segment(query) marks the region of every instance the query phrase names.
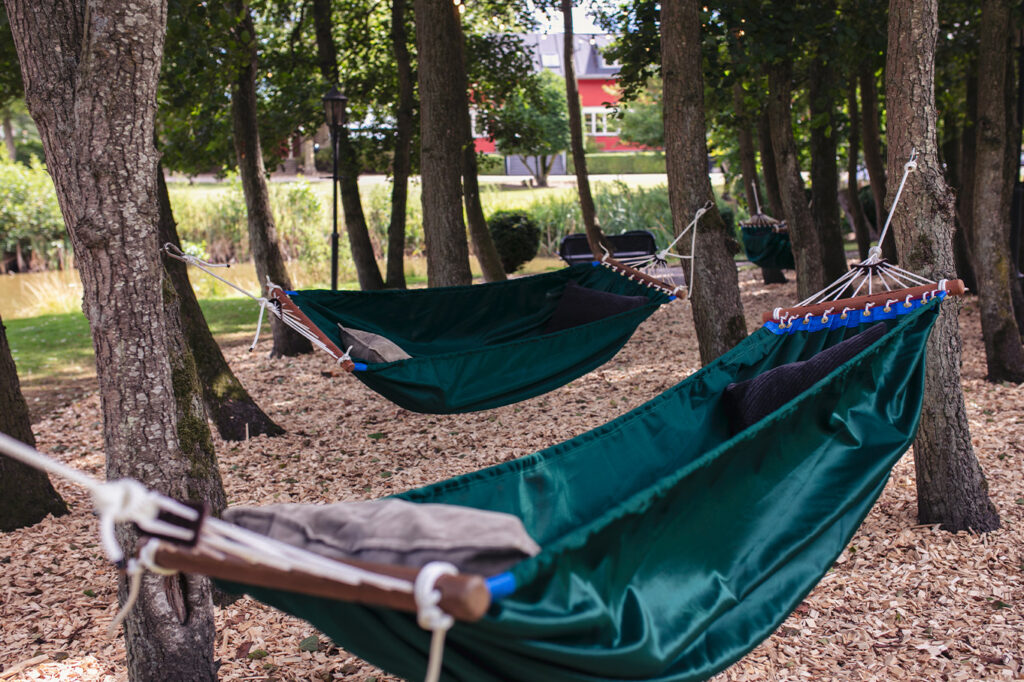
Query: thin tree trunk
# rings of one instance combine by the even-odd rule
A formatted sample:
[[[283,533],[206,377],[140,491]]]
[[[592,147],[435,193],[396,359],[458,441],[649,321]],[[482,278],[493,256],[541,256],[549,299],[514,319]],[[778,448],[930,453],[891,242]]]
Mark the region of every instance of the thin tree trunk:
[[[108,479],[130,477],[175,498],[223,502],[215,460],[205,444],[210,439],[184,405],[202,406],[192,391],[195,375],[183,390],[174,349],[185,348],[179,326],[166,314],[162,270],[157,252],[158,209],[156,179],[158,155],[153,144],[156,95],[167,9],[162,0],[115,0],[42,4],[23,0],[6,1],[26,89],[26,101],[38,127],[83,282],[83,307],[91,326],[102,412]],[[162,577],[146,575],[139,598],[124,625],[130,680],[166,679],[215,680],[213,612],[208,578],[189,576],[167,582]],[[127,524],[119,527],[118,538],[125,551],[132,550],[138,534]],[[183,609],[174,609],[166,588],[176,593]],[[128,588],[122,579],[120,598],[124,599]]]
[[[712,206],[696,226],[695,267],[694,282],[689,282],[694,321],[702,363],[707,364],[746,338],[746,326],[739,291],[737,270],[733,257],[739,250],[739,246],[718,211],[707,171],[707,153],[702,76],[692,65],[701,63],[700,6],[697,0],[666,0],[661,5],[661,37],[664,123],[669,196],[675,234],[680,234],[697,210],[709,202]]]
[[[465,69],[462,61],[458,9],[448,0],[415,0],[414,9],[419,65],[418,74],[421,111],[421,160],[423,223],[429,287],[470,284],[472,279],[462,206],[462,157],[465,134],[460,112],[466,106]]]
[[[847,198],[849,206],[849,213],[851,217],[858,247],[858,254],[861,261],[867,259],[871,241],[870,232],[859,198],[858,173],[858,163],[860,144],[860,119],[858,106],[856,82],[851,79],[847,92],[847,105],[850,122],[848,133],[847,171],[848,175]]]
[[[1018,383],[1024,381],[1024,349],[1014,315],[1009,276],[1013,270],[1010,255],[1009,222],[1015,168],[1008,168],[1006,149],[1009,132],[1007,122],[1007,92],[1010,87],[1006,71],[1011,23],[1010,0],[981,0],[980,52],[978,67],[980,92],[987,94],[978,101],[977,151],[973,211],[975,271],[977,277],[981,319],[989,381],[1009,381]]]
[[[341,177],[339,185],[345,228],[359,284],[362,290],[377,290],[385,287],[374,252],[361,202],[358,186],[358,178],[361,170],[357,151],[352,143],[346,126],[341,126],[332,136],[332,144],[336,145],[332,152],[337,154]],[[318,62],[322,78],[331,85],[340,84],[336,49],[332,29],[333,24],[330,0],[313,0],[312,7]]]
[[[244,52],[244,65],[238,70],[232,90],[231,106],[234,148],[247,210],[248,233],[259,285],[262,289],[269,281],[289,291],[292,286],[277,239],[275,222],[271,209],[259,133],[257,115],[257,96],[255,83],[257,68],[257,48],[251,12],[245,0],[236,0],[235,9],[241,17],[237,30],[238,43]],[[273,340],[272,356],[292,356],[313,351],[310,342],[271,316]]]
[[[1009,283],[1015,319],[1019,333],[1024,339],[1024,279],[1020,277],[1019,264],[1020,241],[1018,236],[1014,238],[1013,212],[1012,205],[1019,183],[1021,138],[1024,131],[1024,45],[1016,46],[1016,41],[1024,37],[1011,30],[1008,34],[1007,59],[1006,58],[1007,82],[1005,104],[1008,134],[1004,145],[1005,155],[1005,174],[1011,199],[1010,226],[1010,254]],[[1024,4],[1018,3],[1018,7],[1014,11],[1014,16],[1019,24],[1021,15],[1024,11]]]
[[[478,165],[469,107],[469,85],[467,76],[464,69],[460,76],[462,89],[464,94],[459,110],[464,132],[464,139],[462,153],[462,170],[463,196],[469,233],[474,254],[481,269],[484,280],[488,282],[503,281],[507,279],[501,260],[487,225],[481,202],[478,175]],[[460,63],[465,65],[465,41],[460,20],[456,24],[458,31],[458,43],[456,47],[460,53]]]
[[[962,167],[961,152],[963,145],[963,133],[958,121],[958,112],[956,108],[947,107],[942,116],[942,142],[940,149],[944,166],[946,180],[959,201],[963,194],[961,174]],[[958,207],[956,214],[955,229],[953,237],[953,247],[955,268],[958,276],[969,290],[978,291],[973,268],[973,257],[965,234],[964,219]]]
[[[0,532],[6,532],[37,523],[48,515],[61,516],[68,512],[67,505],[52,485],[46,473],[12,459],[0,455]],[[31,426],[28,408],[20,389],[19,379],[2,320],[0,318],[0,431],[22,442],[34,447],[35,441]]]
[[[768,110],[770,119],[771,139],[780,186],[782,211],[787,220],[797,274],[798,296],[803,299],[820,290],[828,283],[825,277],[821,245],[810,209],[807,204],[804,186],[793,131],[790,105],[792,64],[788,62],[777,62],[768,67],[769,91]]]
[[[206,408],[221,437],[229,441],[241,441],[248,437],[264,434],[274,436],[283,434],[284,430],[265,414],[246,391],[227,363],[220,348],[209,329],[189,280],[187,265],[164,255],[163,262],[167,276],[173,285],[178,300],[183,333],[195,363]],[[157,171],[157,195],[160,214],[159,227],[159,244],[170,243],[180,248],[180,243],[162,170]]]
[[[972,58],[967,66],[965,106],[965,114],[960,155],[961,169],[959,175],[962,183],[957,194],[957,212],[968,250],[972,255],[971,268],[973,273],[974,231],[973,227],[974,209],[974,195],[975,185],[973,181],[976,172],[977,150],[978,80],[978,69],[977,60]]]
[[[756,159],[750,117],[746,109],[744,91],[741,84],[738,80],[733,86],[733,103],[737,121],[736,129],[745,197],[749,213],[754,214],[762,198],[754,193],[760,185],[757,170]],[[777,268],[769,268],[761,267],[762,277],[765,284],[778,283],[785,283],[787,280],[783,271]]]
[[[406,285],[404,267],[406,216],[408,193],[408,181],[411,171],[411,153],[414,119],[414,75],[412,71],[412,62],[407,43],[408,39],[405,21],[406,0],[392,0],[391,29],[391,40],[397,68],[398,92],[396,116],[395,144],[392,165],[393,181],[391,203],[391,214],[389,223],[386,271],[386,287],[405,289]]]
[[[767,108],[763,108],[758,117],[758,137],[762,174],[764,178],[766,196],[760,199],[763,212],[780,220],[785,220],[774,151],[772,147],[770,122]]]
[[[5,112],[2,121],[5,144],[7,149],[8,157],[11,161],[15,161],[17,152],[14,137],[13,125],[9,114]]]
[[[819,46],[819,53],[812,61],[810,70],[809,93],[811,118],[815,121],[824,120],[828,122],[824,125],[811,125],[810,135],[812,210],[813,220],[821,246],[823,274],[826,282],[832,282],[838,279],[847,271],[847,267],[838,200],[839,187],[835,114],[835,103],[830,93],[835,75],[834,70]]]
[[[602,246],[610,251],[610,246],[601,231],[589,182],[582,126],[582,115],[575,70],[574,45],[575,41],[572,14],[572,0],[560,0],[564,28],[563,43],[563,60],[570,131],[570,143],[576,178],[582,218],[589,245],[596,257],[602,255]]]
[[[886,172],[882,153],[880,111],[875,67],[870,59],[862,64],[858,72],[860,92],[862,135],[864,158],[875,207],[875,223],[873,227],[875,239],[879,236],[886,219]],[[887,258],[894,254],[885,251],[887,245],[882,245],[883,251]]]
[[[912,147],[918,150],[917,170],[909,176],[899,211],[894,216],[893,225],[903,267],[935,280],[954,276],[951,244],[954,202],[939,165],[936,146],[936,121],[934,83],[934,51],[938,27],[937,0],[890,0],[886,78],[888,108],[889,168],[899,168],[908,160]],[[921,420],[914,446],[919,522],[938,523],[949,531],[968,530],[983,532],[999,527],[999,516],[987,493],[987,483],[973,451],[960,380],[961,342],[957,319],[961,302],[947,299],[928,341],[928,355]],[[890,192],[894,192],[899,178],[891,177]]]

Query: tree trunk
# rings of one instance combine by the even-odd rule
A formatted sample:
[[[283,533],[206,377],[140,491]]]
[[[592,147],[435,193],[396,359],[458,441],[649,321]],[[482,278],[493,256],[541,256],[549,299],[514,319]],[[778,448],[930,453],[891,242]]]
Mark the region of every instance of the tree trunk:
[[[1019,235],[1014,238],[1013,211],[1012,206],[1019,181],[1021,139],[1024,128],[1024,44],[1016,47],[1014,30],[1008,32],[1006,70],[1005,107],[1008,133],[1004,146],[1005,176],[1007,180],[1011,206],[1009,230],[1010,253],[1009,282],[1015,321],[1020,335],[1024,339],[1024,280],[1020,275],[1018,254],[1020,250]],[[1022,6],[1015,16],[1020,17],[1019,12],[1024,11]]]
[[[474,254],[481,269],[484,280],[488,282],[503,281],[507,279],[501,260],[487,225],[481,202],[478,175],[478,165],[469,107],[469,87],[468,78],[464,70],[461,74],[461,84],[464,94],[459,113],[462,120],[464,135],[462,154],[462,167],[463,195],[469,232]],[[456,24],[459,34],[459,38],[457,47],[460,52],[460,64],[465,64],[464,50],[465,42],[460,20]]]
[[[780,220],[785,220],[774,151],[772,147],[770,121],[767,108],[763,108],[758,118],[758,138],[762,172],[765,182],[765,188],[766,196],[760,198],[762,209],[764,213]]]
[[[886,218],[886,172],[882,154],[881,137],[880,109],[874,64],[869,61],[862,64],[858,72],[860,92],[862,134],[864,158],[875,207],[874,237],[879,237]],[[882,245],[883,251],[887,258],[892,254],[885,252],[886,245]]]
[[[822,289],[828,282],[825,275],[821,245],[810,209],[807,204],[804,186],[793,131],[790,105],[792,64],[788,62],[779,62],[768,66],[769,84],[768,110],[770,119],[772,149],[775,157],[777,174],[779,179],[782,210],[788,224],[797,275],[798,295],[801,300]]]
[[[221,437],[228,441],[241,441],[250,436],[265,434],[272,436],[281,435],[285,431],[265,414],[245,390],[227,363],[207,324],[190,283],[186,264],[165,255],[163,261],[166,274],[173,286],[177,296],[183,333],[195,364],[201,386],[205,406]],[[159,244],[171,243],[181,248],[162,170],[158,168],[157,179],[157,195],[160,214],[159,225]]]
[[[689,282],[694,321],[702,363],[707,364],[740,342],[746,335],[746,326],[739,291],[737,271],[733,256],[740,248],[718,211],[707,171],[707,153],[702,79],[700,70],[694,70],[691,65],[701,63],[700,6],[697,0],[665,0],[661,12],[661,37],[664,123],[669,196],[675,234],[679,234],[691,220],[696,211],[710,201],[711,208],[696,225],[695,267],[694,282]]]
[[[835,102],[830,92],[835,75],[834,70],[819,47],[818,55],[812,60],[810,71],[809,92],[811,120],[816,121],[826,121],[826,125],[812,125],[810,132],[812,209],[813,219],[821,246],[823,274],[826,283],[832,282],[840,278],[847,270],[845,251],[838,201],[839,180],[838,175],[836,125],[834,112]]]
[[[1024,349],[1014,314],[1009,278],[1013,270],[1010,254],[1009,223],[1013,184],[1017,169],[1006,164],[1006,147],[1009,134],[1007,116],[1007,91],[1010,87],[1006,71],[1011,27],[1011,8],[1009,0],[982,0],[978,88],[988,96],[979,98],[977,124],[977,149],[973,211],[975,270],[977,278],[982,328],[989,380],[994,382],[1009,381],[1018,383],[1024,381]]]
[[[414,0],[414,10],[419,66],[418,72],[421,114],[421,162],[423,225],[429,287],[470,284],[472,280],[465,224],[463,217],[461,183],[465,134],[460,112],[466,107],[465,70],[462,60],[458,8],[447,0]]]
[[[9,114],[5,113],[2,120],[4,139],[9,159],[10,161],[15,161],[17,152],[14,137],[13,125]]]
[[[277,240],[275,221],[271,209],[258,127],[256,81],[257,65],[257,47],[252,16],[246,0],[236,0],[235,9],[241,17],[236,37],[244,56],[232,89],[231,106],[234,148],[247,210],[247,221],[250,246],[261,291],[269,281],[289,291],[292,286]],[[275,317],[270,316],[273,339],[272,356],[292,356],[313,351],[309,341],[290,329]]]
[[[583,136],[581,107],[575,70],[574,49],[574,32],[572,14],[572,0],[560,0],[564,28],[563,43],[563,57],[570,136],[570,143],[575,172],[582,219],[590,248],[596,256],[602,255],[602,247],[611,251],[609,244],[601,231],[589,182]]]
[[[901,168],[913,148],[918,150],[917,170],[909,176],[900,208],[894,216],[893,225],[902,263],[907,269],[934,279],[953,276],[952,238],[954,201],[937,159],[934,83],[934,51],[938,27],[937,0],[890,0],[886,76],[889,168]],[[988,497],[987,484],[973,451],[960,381],[961,342],[957,319],[961,302],[947,299],[930,337],[921,420],[914,446],[919,522],[938,523],[948,530],[988,531],[999,527],[999,515]],[[890,177],[890,193],[895,192],[899,177]]]
[[[971,59],[967,67],[967,75],[965,81],[965,114],[960,155],[960,173],[961,184],[956,196],[957,202],[956,207],[960,225],[963,230],[968,252],[972,254],[971,268],[973,273],[974,232],[973,228],[975,183],[971,180],[975,177],[977,156],[978,74],[977,59]]]
[[[84,290],[83,307],[91,327],[102,411],[108,478],[132,477],[165,494],[182,499],[222,501],[215,463],[194,420],[184,420],[176,396],[188,393],[175,383],[183,376],[173,369],[168,355],[184,345],[165,309],[162,270],[157,252],[158,209],[156,179],[158,155],[153,145],[157,82],[163,45],[166,5],[160,0],[119,0],[48,3],[8,0],[7,7],[25,84],[27,105],[38,127],[62,211],[74,248]],[[139,599],[124,625],[130,679],[215,680],[213,612],[208,578],[188,576],[167,583],[185,606],[180,618],[170,604],[163,577],[146,575]],[[123,548],[129,552],[138,536],[129,525],[121,525],[117,536]],[[127,588],[123,580],[120,595],[123,601]]]
[[[860,125],[856,82],[851,80],[848,87],[847,96],[847,104],[850,121],[848,133],[848,145],[847,168],[848,177],[847,198],[849,205],[849,213],[851,217],[858,247],[858,254],[861,261],[867,259],[871,241],[870,232],[859,198],[858,173],[858,163],[860,144]]]
[[[50,514],[61,516],[68,512],[65,502],[53,487],[46,473],[12,459],[0,455],[0,532],[6,532],[37,523]],[[21,392],[16,368],[8,342],[2,320],[0,318],[0,431],[22,442],[34,447],[35,443],[27,405]]]
[[[345,228],[359,284],[362,290],[381,290],[384,285],[369,234],[358,188],[358,178],[361,170],[357,151],[350,139],[347,127],[342,126],[332,133],[332,154],[336,154],[341,177],[339,185]],[[332,30],[331,4],[329,0],[313,0],[312,7],[318,62],[323,79],[330,84],[339,84],[339,74],[337,64],[337,53]]]
[[[389,222],[386,273],[386,287],[405,289],[406,285],[404,268],[405,235],[408,192],[408,181],[411,171],[411,150],[413,133],[415,101],[412,63],[407,44],[408,39],[405,21],[406,0],[392,0],[391,29],[391,39],[397,68],[398,96],[396,116],[395,144],[392,165],[393,181],[391,203],[391,214]]]

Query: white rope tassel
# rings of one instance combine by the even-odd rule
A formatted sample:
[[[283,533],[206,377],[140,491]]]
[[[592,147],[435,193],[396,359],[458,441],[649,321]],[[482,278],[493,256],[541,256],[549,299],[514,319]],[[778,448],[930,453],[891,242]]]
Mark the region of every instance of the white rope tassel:
[[[414,584],[414,596],[417,607],[417,621],[419,626],[432,632],[431,645],[425,682],[438,682],[440,675],[443,656],[445,635],[454,623],[454,618],[442,610],[439,605],[441,594],[436,587],[437,582],[443,575],[458,575],[458,569],[448,562],[431,562],[421,567]]]

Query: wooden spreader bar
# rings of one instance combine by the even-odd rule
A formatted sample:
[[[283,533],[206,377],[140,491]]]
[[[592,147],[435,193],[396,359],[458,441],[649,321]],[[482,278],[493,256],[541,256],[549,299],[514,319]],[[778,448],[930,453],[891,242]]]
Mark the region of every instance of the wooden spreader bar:
[[[824,315],[831,310],[830,314],[840,315],[845,307],[855,311],[863,308],[869,303],[873,306],[883,306],[889,301],[897,300],[901,305],[909,295],[913,299],[919,299],[922,295],[939,291],[937,283],[908,288],[884,291],[874,294],[842,299],[832,300],[802,307],[798,306],[773,310],[763,313],[762,322],[778,322],[789,317],[803,317],[809,314],[813,317]],[[945,290],[947,294],[956,296],[963,295],[966,289],[962,280],[947,280]]]
[[[616,270],[628,277],[631,277],[648,285],[658,289],[670,295],[678,295],[677,288],[662,281],[629,265],[623,263],[610,256],[605,257],[595,257],[595,260]]]
[[[212,554],[199,548],[191,548],[160,541],[154,555],[155,563],[162,568],[188,573],[196,573],[223,580],[342,601],[352,602],[415,613],[417,609],[412,592],[391,591],[368,585],[350,585],[327,579],[298,570],[287,571],[253,564],[238,558]],[[487,611],[492,600],[484,578],[478,575],[459,574],[441,576],[434,585],[441,593],[440,608],[457,620],[468,622],[478,621]],[[417,568],[350,560],[333,560],[379,574],[390,576],[413,583],[419,573]]]
[[[330,353],[337,359],[341,359],[344,355],[344,351],[340,348],[313,323],[282,289],[274,286],[268,294],[267,299],[280,305],[281,309],[302,322],[327,348]],[[347,359],[341,362],[341,368],[350,372],[354,370],[353,360]]]

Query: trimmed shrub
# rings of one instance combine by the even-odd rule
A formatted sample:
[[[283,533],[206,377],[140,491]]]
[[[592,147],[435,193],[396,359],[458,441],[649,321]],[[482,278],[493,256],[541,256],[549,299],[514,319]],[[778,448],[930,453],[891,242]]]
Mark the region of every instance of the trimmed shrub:
[[[593,175],[608,174],[666,173],[665,158],[663,152],[599,152],[586,154],[588,173]],[[575,170],[571,154],[567,155],[568,166],[567,173],[574,174]]]
[[[512,273],[537,255],[540,241],[540,230],[528,214],[516,211],[499,211],[491,216],[488,221],[488,226],[503,266],[505,273]]]

